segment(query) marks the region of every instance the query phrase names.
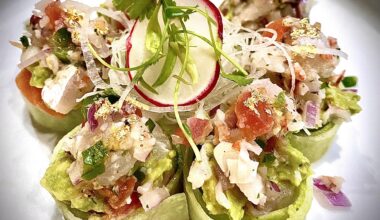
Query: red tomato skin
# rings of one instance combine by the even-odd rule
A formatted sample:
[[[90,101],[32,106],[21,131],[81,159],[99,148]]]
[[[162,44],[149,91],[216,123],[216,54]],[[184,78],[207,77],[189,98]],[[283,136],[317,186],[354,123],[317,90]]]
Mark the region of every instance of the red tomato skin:
[[[285,26],[283,23],[283,19],[279,19],[269,23],[266,27],[268,28],[276,31],[277,32],[277,36],[276,41],[281,42],[287,41],[290,36],[291,27]],[[268,32],[264,32],[263,31],[262,36],[271,38],[273,35],[272,33]]]
[[[235,108],[236,118],[237,116],[237,126],[243,134],[243,135],[248,141],[253,140],[260,136],[270,132],[273,126],[274,122],[273,116],[272,116],[270,107],[267,103],[262,101],[258,101],[256,105],[255,104],[256,111],[252,110],[245,105],[245,101],[253,95],[249,92],[243,92],[238,98]]]
[[[46,6],[45,10],[45,14],[49,17],[49,22],[52,29],[54,29],[56,21],[62,20],[64,15],[64,12],[61,7],[61,3],[58,1],[54,1]]]

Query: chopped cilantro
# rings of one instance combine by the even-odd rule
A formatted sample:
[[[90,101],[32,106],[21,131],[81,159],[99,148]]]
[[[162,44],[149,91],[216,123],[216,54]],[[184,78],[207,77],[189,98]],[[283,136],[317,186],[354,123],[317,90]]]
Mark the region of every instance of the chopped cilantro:
[[[151,133],[154,129],[156,125],[153,120],[149,119],[145,124],[148,128]]]
[[[265,141],[261,140],[262,139],[258,139],[254,141],[262,148],[263,149],[264,149],[266,145]]]
[[[253,80],[252,78],[248,78],[244,73],[238,70],[237,70],[230,74],[222,72],[221,74],[222,76],[223,77],[236,83],[240,86],[245,86],[250,84],[254,81]]]
[[[323,82],[320,88],[323,89],[327,88],[329,85],[327,82]]]
[[[25,48],[28,48],[30,46],[29,41],[29,40],[26,36],[22,36],[20,39],[20,41]]]
[[[75,50],[75,46],[72,41],[72,37],[70,32],[69,32],[67,28],[61,28],[53,34],[52,39],[51,37],[50,43],[52,46],[54,55],[56,55],[61,61],[65,63],[69,63],[70,61],[68,53],[71,50]]]
[[[189,127],[185,122],[183,125],[184,129],[188,136],[189,135],[191,138],[192,134],[192,133]]]
[[[353,76],[349,76],[345,77],[342,81],[343,85],[347,88],[351,87],[355,87],[357,85],[357,81],[358,81],[357,77]]]
[[[280,92],[276,98],[274,103],[273,106],[278,109],[283,110],[286,106],[286,97],[284,92]]]
[[[272,165],[276,158],[273,154],[265,154],[263,159],[263,163],[267,166],[268,166]]]
[[[124,11],[127,13],[130,19],[135,19],[139,18],[140,19],[144,19],[145,17],[149,18],[152,14],[154,9],[157,4],[155,0],[112,0],[114,6],[117,10]]]
[[[82,152],[83,161],[84,165],[84,170],[82,176],[85,180],[91,180],[101,174],[105,171],[105,167],[104,163],[108,153],[107,149],[106,149],[101,141],[100,141],[96,143],[96,144]]]

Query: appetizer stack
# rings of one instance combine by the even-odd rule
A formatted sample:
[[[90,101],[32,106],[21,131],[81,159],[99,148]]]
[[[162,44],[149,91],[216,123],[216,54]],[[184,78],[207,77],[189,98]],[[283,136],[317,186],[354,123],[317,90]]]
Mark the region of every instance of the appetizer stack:
[[[305,1],[227,1],[220,7],[225,17],[210,0],[109,0],[96,8],[74,1],[44,0],[37,3],[20,42],[10,42],[23,50],[16,83],[25,99],[32,118],[40,126],[48,131],[66,134],[54,149],[51,163],[40,183],[53,196],[66,219],[304,219],[311,205],[314,184],[335,206],[350,206],[349,201],[341,191],[342,179],[335,177],[312,178],[311,163],[320,159],[332,143],[340,124],[362,110],[358,104],[360,97],[355,89],[357,78],[334,72],[340,58],[348,58],[340,49],[336,39],[323,34],[319,23],[309,23]]]

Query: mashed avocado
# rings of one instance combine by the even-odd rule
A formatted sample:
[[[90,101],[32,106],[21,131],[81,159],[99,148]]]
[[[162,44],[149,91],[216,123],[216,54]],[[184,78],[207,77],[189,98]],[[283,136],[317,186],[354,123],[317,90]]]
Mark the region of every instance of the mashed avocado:
[[[53,195],[56,200],[63,202],[69,202],[71,208],[77,209],[84,212],[92,211],[101,212],[105,212],[105,206],[102,200],[95,198],[84,197],[81,191],[80,187],[74,187],[67,173],[67,170],[70,166],[73,161],[67,156],[65,152],[62,151],[58,153],[55,159],[49,167],[41,181],[41,185]]]
[[[81,192],[81,187],[74,187],[72,184],[67,171],[73,161],[63,150],[66,140],[74,135],[79,131],[79,127],[77,127],[64,137],[57,145],[54,151],[52,158],[52,162],[45,173],[45,174],[41,181],[41,185],[50,193],[52,194],[55,199],[66,204],[70,204],[70,208],[85,212],[87,212],[91,210],[99,212],[105,212],[105,205],[101,199],[85,197]]]
[[[146,162],[145,161],[144,167],[146,170],[146,175],[144,181],[145,182],[152,182],[157,186],[161,184],[163,180],[164,174],[166,172],[170,171],[174,168],[173,164],[173,160],[176,156],[176,152],[173,150],[168,153],[167,153],[165,157],[161,158],[154,156],[156,155],[151,155]]]
[[[328,102],[337,107],[346,110],[348,110],[353,114],[359,113],[361,110],[361,108],[358,103],[360,100],[360,96],[355,93],[351,92],[345,92],[340,89],[336,87],[327,87],[326,90],[326,98]]]

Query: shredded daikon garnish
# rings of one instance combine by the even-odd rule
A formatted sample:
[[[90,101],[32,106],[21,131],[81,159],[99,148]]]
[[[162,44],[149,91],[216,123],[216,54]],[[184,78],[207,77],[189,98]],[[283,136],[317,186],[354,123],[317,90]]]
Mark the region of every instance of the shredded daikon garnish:
[[[88,34],[87,31],[89,27],[89,16],[88,14],[84,17],[82,26],[80,30],[80,41],[83,55],[85,63],[86,63],[87,71],[88,75],[95,87],[101,89],[105,89],[109,87],[100,76],[94,59],[92,54],[88,47],[89,42],[88,38]]]
[[[287,45],[285,45],[276,41],[277,36],[277,32],[274,30],[266,28],[260,29],[256,31],[248,29],[232,23],[227,20],[224,20],[224,33],[225,31],[223,48],[229,55],[239,62],[240,65],[247,69],[249,69],[252,75],[257,75],[262,76],[262,69],[269,71],[277,70],[277,72],[282,72],[278,68],[274,69],[272,63],[275,64],[281,65],[281,63],[278,59],[271,62],[271,60],[275,59],[274,57],[279,55],[278,50],[282,52],[282,57],[287,61],[292,80],[290,92],[293,95],[295,88],[295,72],[292,58],[287,49]],[[228,62],[222,59],[222,66],[227,71],[232,71],[233,66]],[[260,32],[269,32],[273,34],[271,38],[261,36]],[[261,62],[264,61],[265,65],[261,65],[257,62]],[[259,74],[255,74],[255,72],[259,72]],[[255,55],[256,52],[260,55]]]

